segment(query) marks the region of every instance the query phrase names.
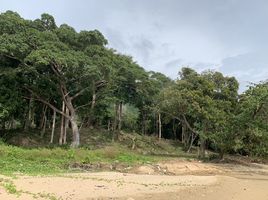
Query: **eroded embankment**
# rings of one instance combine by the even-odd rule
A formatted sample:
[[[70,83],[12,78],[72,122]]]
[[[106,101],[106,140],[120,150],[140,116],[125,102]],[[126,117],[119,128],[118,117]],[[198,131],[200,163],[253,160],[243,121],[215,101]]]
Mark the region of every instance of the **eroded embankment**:
[[[63,174],[55,176],[28,176],[18,175],[16,179],[9,178],[3,176],[1,180],[0,195],[0,200],[11,200],[16,199],[20,200],[43,199],[73,199],[77,200],[82,199],[170,199],[185,199],[189,200],[200,199],[208,200],[221,199],[252,200],[250,199],[268,200],[268,167],[265,165],[258,165],[246,166],[227,164],[209,164],[196,161],[191,162],[179,160],[174,160],[154,165],[145,165],[129,169],[129,173],[111,172],[102,172],[80,173]]]

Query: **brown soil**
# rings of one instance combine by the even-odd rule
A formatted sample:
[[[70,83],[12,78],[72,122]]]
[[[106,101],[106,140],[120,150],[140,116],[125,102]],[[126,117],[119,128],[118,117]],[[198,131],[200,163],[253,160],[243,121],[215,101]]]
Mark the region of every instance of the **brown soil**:
[[[64,174],[56,176],[36,177],[18,175],[17,179],[2,177],[2,179],[10,179],[16,186],[17,190],[21,191],[21,195],[17,197],[15,194],[8,194],[4,188],[0,186],[0,200],[11,200],[15,199],[20,200],[43,199],[85,200],[94,199],[106,199],[133,200],[154,199],[158,200],[163,199],[176,200],[174,199],[185,200],[212,200],[216,199],[223,200],[268,200],[268,165],[252,164],[247,166],[243,165],[225,164],[215,164],[203,163],[196,161],[173,160],[155,165],[146,165],[133,168],[128,168],[128,173],[116,172],[101,172]]]

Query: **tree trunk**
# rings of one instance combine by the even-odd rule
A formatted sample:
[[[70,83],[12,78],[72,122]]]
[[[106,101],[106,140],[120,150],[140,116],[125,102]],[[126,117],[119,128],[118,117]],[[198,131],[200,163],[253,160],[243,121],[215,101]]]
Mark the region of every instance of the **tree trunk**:
[[[109,132],[110,130],[110,124],[111,124],[110,120],[108,120],[107,129]]]
[[[43,128],[46,116],[47,105],[44,105],[42,111],[42,116],[41,121],[39,127],[41,130]]]
[[[112,139],[113,143],[118,137],[118,133],[119,121],[118,117],[119,115],[119,107],[120,107],[118,103],[116,103],[115,106],[115,114],[114,118],[113,131],[113,135]]]
[[[74,95],[72,96],[70,96],[70,92],[67,90],[66,83],[60,79],[59,78],[60,83],[60,87],[62,99],[68,109],[69,109],[70,115],[68,115],[64,112],[63,111],[65,108],[64,104],[62,107],[63,109],[61,110],[57,108],[47,101],[38,95],[33,93],[31,90],[29,90],[31,93],[35,95],[36,99],[37,100],[44,103],[51,108],[62,115],[70,120],[72,126],[73,138],[72,146],[74,147],[78,147],[80,142],[79,131],[76,119],[76,110],[73,105],[72,102],[73,100],[84,92],[84,90],[81,90]],[[61,77],[57,68],[57,66],[51,66],[56,75],[58,75],[58,77]],[[62,130],[59,142],[62,143],[63,132]],[[63,122],[61,128],[64,129],[64,124]]]
[[[201,158],[205,158],[205,142],[206,142],[204,138],[200,137],[200,141],[199,154],[200,159]]]
[[[80,145],[80,138],[78,126],[74,116],[70,119],[70,120],[72,128],[73,137],[73,141],[72,142],[71,147],[76,148]]]
[[[147,116],[146,115],[146,111],[143,110],[142,113],[142,134],[145,135],[147,134],[146,120]]]
[[[95,121],[94,114],[94,110],[96,102],[96,94],[94,90],[93,93],[91,101],[91,106],[90,115],[87,122],[87,126],[91,129],[94,129],[94,124],[95,126],[94,121]]]
[[[31,128],[35,128],[36,127],[35,122],[35,110],[34,101],[33,100],[31,104],[31,108],[30,112],[31,110],[30,121],[30,126]]]
[[[8,121],[8,125],[7,125],[9,130],[12,129],[13,129],[13,124],[14,118],[12,116],[12,119]]]
[[[185,124],[186,123],[182,122],[182,133],[181,140],[185,147]]]
[[[47,118],[46,114],[47,112],[47,106],[45,105],[44,104],[42,116],[42,120],[40,124],[41,134],[41,138],[43,138],[46,130]]]
[[[47,117],[47,122],[49,123],[47,123],[49,130],[51,127],[51,122],[50,124],[51,118],[50,120],[51,114],[49,111]]]
[[[68,109],[69,115],[67,115],[71,117],[68,117],[71,124],[72,132],[73,136],[73,140],[71,146],[71,147],[76,148],[80,145],[80,135],[78,126],[77,121],[76,112],[75,108],[74,108],[72,103],[72,99],[67,97],[66,102],[65,102]]]
[[[63,135],[63,144],[66,144],[67,142],[67,130],[69,126],[70,121],[67,117],[63,117],[65,118],[64,130]],[[69,110],[66,106],[65,108],[65,113],[69,116],[70,115]]]
[[[31,123],[31,119],[32,115],[31,117],[32,111],[31,112],[32,106],[32,104],[33,100],[32,95],[29,100],[28,109],[28,113],[25,115],[27,115],[24,125],[24,130],[26,130],[30,127]]]
[[[155,112],[154,115],[154,134],[157,138],[158,136],[158,120]]]
[[[53,143],[55,129],[56,117],[56,112],[57,111],[53,110],[53,120],[52,129],[50,143]]]
[[[59,144],[62,145],[63,143],[63,139],[65,128],[65,117],[63,114],[61,117],[61,128],[59,140]],[[62,112],[65,113],[65,111],[66,105],[65,107],[65,103],[63,100],[62,105]]]
[[[115,113],[113,127],[113,131],[116,131],[117,130],[118,116],[118,106],[119,106],[116,102],[115,107]]]
[[[5,130],[5,121],[2,121],[2,130]]]
[[[219,156],[220,160],[224,160],[224,150],[220,149]]]
[[[92,111],[95,107],[96,101],[96,95],[95,90],[92,96],[92,100],[91,109]]]
[[[12,118],[11,121],[11,129],[15,129],[16,127],[15,121],[13,116]]]
[[[158,135],[159,141],[162,137],[162,125],[161,118],[161,114],[159,111],[158,116],[158,121],[159,129],[158,127],[159,133]]]
[[[123,106],[122,102],[120,102],[118,108],[118,131],[121,131],[122,123],[122,104]]]
[[[196,137],[193,132],[192,134],[191,132],[191,139],[188,150],[187,149],[187,153],[190,153],[191,149],[193,145],[193,143]]]
[[[45,115],[44,122],[41,132],[41,138],[43,138],[46,131],[47,122],[47,118]]]
[[[71,146],[71,147],[76,148],[80,145],[80,139],[79,130],[76,119],[76,111],[72,104],[71,99],[72,98],[67,98],[67,101],[65,98],[65,104],[69,111],[69,115],[67,115],[65,109],[66,111],[64,104],[62,107],[63,111],[56,111],[60,113],[61,113],[63,118],[62,117],[61,133],[59,141],[60,144],[62,144],[63,140],[65,125],[65,119],[67,118],[71,124],[72,131],[73,135],[73,140]],[[66,128],[68,125],[67,123],[67,125]]]
[[[84,126],[86,119],[83,119],[80,125],[79,130],[80,131]]]
[[[176,141],[176,128],[175,124],[176,120],[174,118],[173,121],[172,127],[174,140]]]

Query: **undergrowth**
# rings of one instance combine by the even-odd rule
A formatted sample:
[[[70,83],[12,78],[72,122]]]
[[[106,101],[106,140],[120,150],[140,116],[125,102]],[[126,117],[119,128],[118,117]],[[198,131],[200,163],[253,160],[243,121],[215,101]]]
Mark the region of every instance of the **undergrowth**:
[[[80,148],[75,149],[69,148],[69,145],[62,146],[50,145],[45,146],[36,139],[35,138],[34,146],[29,145],[23,147],[10,145],[0,141],[0,174],[28,174],[32,175],[43,174],[49,174],[67,172],[71,171],[70,166],[74,163],[88,164],[101,163],[121,163],[127,165],[132,165],[157,162],[157,161],[179,157],[193,158],[193,154],[186,154],[178,143],[173,141],[163,140],[159,141],[157,138],[153,137],[138,135],[139,134],[133,135],[125,133],[120,136],[119,141],[113,143],[107,132],[103,132],[95,130],[90,130],[90,135],[88,130],[81,130],[81,140],[82,144]],[[133,149],[133,137],[135,137],[135,149]],[[38,137],[31,136],[31,142],[34,138]],[[15,137],[19,141],[19,134]],[[34,132],[29,135],[38,135]],[[40,146],[37,145],[39,142]]]
[[[135,153],[129,150],[121,147],[107,147],[102,149],[94,150],[89,150],[85,148],[71,149],[66,149],[57,147],[49,149],[48,148],[26,149],[20,147],[10,146],[4,144],[0,144],[0,174],[10,174],[14,173],[33,174],[48,174],[55,173],[68,172],[70,164],[75,163],[96,163],[100,162],[109,163],[118,162],[131,165],[134,164],[140,164],[148,162],[154,162],[158,160],[156,156],[142,155]]]

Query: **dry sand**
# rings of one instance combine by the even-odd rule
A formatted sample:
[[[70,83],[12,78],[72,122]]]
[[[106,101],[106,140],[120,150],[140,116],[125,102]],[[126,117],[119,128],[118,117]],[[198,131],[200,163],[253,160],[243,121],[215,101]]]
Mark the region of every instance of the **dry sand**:
[[[208,164],[197,162],[191,162],[178,160],[162,163],[156,166],[146,165],[130,170],[131,173],[108,172],[80,173],[64,174],[56,176],[37,177],[25,176],[19,175],[17,179],[11,179],[17,189],[22,191],[21,195],[8,194],[3,187],[0,187],[0,200],[21,200],[44,199],[83,200],[98,199],[120,199],[133,200],[154,199],[158,200],[163,199],[173,200],[177,199],[182,200],[232,200],[268,200],[268,167],[265,165],[257,165],[246,166],[226,164]],[[163,175],[163,171],[165,173],[170,175]],[[4,177],[6,180],[11,178]]]

